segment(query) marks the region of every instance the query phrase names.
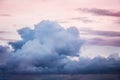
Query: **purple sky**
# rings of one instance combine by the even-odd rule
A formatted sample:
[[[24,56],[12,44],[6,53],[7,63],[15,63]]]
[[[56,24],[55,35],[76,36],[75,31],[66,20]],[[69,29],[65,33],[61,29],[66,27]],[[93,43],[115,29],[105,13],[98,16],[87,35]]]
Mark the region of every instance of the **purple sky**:
[[[70,26],[76,26],[77,28],[80,32],[82,38],[86,40],[86,44],[83,46],[82,51],[83,54],[80,55],[84,56],[88,56],[93,57],[99,55],[103,56],[107,56],[109,54],[116,53],[120,54],[120,9],[120,0],[89,0],[91,1],[85,0],[0,0],[0,45],[9,41],[13,41],[17,39],[20,39],[16,31],[17,30],[23,27],[29,26],[29,27],[33,28],[33,25],[38,23],[43,20],[49,20],[56,21],[61,24],[64,28],[68,28]]]

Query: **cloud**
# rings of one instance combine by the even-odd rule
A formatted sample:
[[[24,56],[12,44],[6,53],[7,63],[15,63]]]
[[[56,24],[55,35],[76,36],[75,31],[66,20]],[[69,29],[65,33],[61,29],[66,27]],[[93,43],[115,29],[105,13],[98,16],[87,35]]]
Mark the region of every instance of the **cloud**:
[[[86,39],[86,44],[98,45],[105,46],[111,46],[120,47],[120,39],[119,38],[117,39],[111,39],[97,38],[94,38],[90,39]]]
[[[85,58],[81,57],[80,54],[80,50],[84,42],[79,36],[79,34],[78,30],[74,27],[72,27],[65,29],[60,25],[55,22],[49,21],[43,21],[36,25],[35,25],[34,29],[26,28],[25,28],[18,30],[18,32],[20,35],[22,39],[15,42],[9,43],[10,44],[11,44],[14,50],[15,51],[11,51],[7,58],[7,61],[5,61],[5,65],[0,65],[5,67],[0,68],[1,71],[5,70],[6,72],[23,73],[34,73],[53,74],[51,73],[58,74],[71,74],[90,73],[120,73],[120,58],[117,56],[111,55],[111,56],[107,58],[97,57],[93,59]],[[4,53],[7,49],[8,48],[4,47],[1,52]],[[8,53],[10,52],[5,52]],[[75,58],[77,59],[72,59]]]
[[[80,48],[83,43],[83,39],[82,41],[79,37],[79,33],[78,31],[75,27],[71,27],[67,29],[62,28],[60,25],[55,22],[46,21],[42,21],[42,22],[36,25],[34,29],[26,28],[24,28],[18,31],[22,39],[21,41],[18,41],[10,43],[13,47],[15,50],[15,51],[11,56],[9,61],[7,62],[14,65],[9,66],[9,68],[15,69],[16,72],[16,69],[22,71],[38,71],[42,73],[45,73],[47,70],[47,74],[49,72],[57,72],[55,71],[60,69],[56,69],[62,67],[64,64],[64,60],[68,59],[67,58],[67,56],[79,56],[79,52]]]
[[[19,30],[18,29],[18,34],[21,36],[22,40],[19,40],[15,42],[11,41],[13,42],[9,42],[9,44],[13,47],[16,52],[17,49],[21,49],[21,48],[27,41],[35,39],[34,38],[34,31],[27,27],[23,28]]]
[[[13,42],[17,40],[13,39],[8,39],[1,37],[0,36],[0,41],[5,41],[10,42],[8,41]]]
[[[78,8],[77,10],[85,12],[90,13],[101,16],[107,16],[116,17],[120,17],[120,11],[116,11],[104,9],[92,8],[91,9],[87,8]]]
[[[5,56],[6,58],[6,56],[9,52],[9,47],[0,45],[0,63],[3,62],[4,58]]]
[[[96,36],[97,37],[90,38],[86,38],[86,43],[89,44],[95,45],[108,46],[113,46],[120,47],[120,32],[114,31],[104,31],[94,30],[87,28],[86,29],[82,29],[80,30],[82,35],[85,35],[83,36],[88,35]],[[105,38],[106,37],[108,38]]]
[[[93,30],[82,30],[84,35],[85,34],[88,35],[86,34],[96,35],[109,37],[120,37],[120,32],[114,31],[105,31]]]
[[[1,36],[2,35],[6,34],[10,34],[12,32],[6,31],[0,31]],[[11,39],[6,39],[0,36],[0,40],[7,41],[16,41]]]
[[[68,21],[64,21],[60,20],[62,21],[56,21],[59,23],[70,23]]]
[[[0,16],[5,16],[3,17],[12,16],[9,14],[0,14]]]
[[[0,66],[5,63],[8,55],[10,53],[9,48],[10,47],[6,46],[0,45]]]
[[[120,62],[120,58],[116,59],[110,56],[108,58],[98,57],[92,58],[94,59],[84,58],[80,57],[79,61],[68,62],[68,64],[66,64],[64,68],[66,72],[71,73],[75,73],[79,74],[80,73],[84,74],[88,73],[86,74],[93,73],[119,73],[120,72],[120,68],[118,67],[120,67],[120,63],[118,62]]]
[[[9,33],[11,32],[5,31],[0,31],[0,34],[4,34]]]
[[[4,70],[5,67],[5,63],[6,65],[7,58],[10,52],[9,47],[7,46],[0,45],[0,73],[2,73],[5,69]]]
[[[76,18],[72,18],[69,20],[74,20],[81,21],[85,23],[89,23],[94,22],[86,17],[74,17]]]
[[[116,20],[114,23],[120,24],[120,20]]]

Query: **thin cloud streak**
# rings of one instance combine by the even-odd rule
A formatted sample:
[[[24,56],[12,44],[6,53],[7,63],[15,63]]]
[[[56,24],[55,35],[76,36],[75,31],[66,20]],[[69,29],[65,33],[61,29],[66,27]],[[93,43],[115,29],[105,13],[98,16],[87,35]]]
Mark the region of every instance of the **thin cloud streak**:
[[[90,13],[101,16],[107,16],[116,17],[120,17],[120,11],[115,11],[104,9],[92,8],[88,9],[90,8],[79,8],[76,10],[88,13]]]
[[[96,36],[97,37],[90,38],[86,38],[86,44],[96,45],[105,46],[111,46],[120,47],[120,32],[112,31],[104,31],[96,30],[88,29],[85,29],[81,30],[81,35],[85,36],[88,35],[92,36]]]
[[[0,31],[0,34],[10,33],[12,32],[6,31]]]
[[[9,39],[0,37],[0,40],[2,41],[13,42],[17,40],[13,39]]]
[[[75,18],[70,18],[70,20],[72,20],[81,21],[85,23],[89,23],[94,22],[86,17],[73,17]]]
[[[120,47],[120,39],[110,39],[96,38],[91,38],[93,39],[88,39],[86,40],[86,44],[94,45],[105,46],[109,46]]]
[[[120,37],[120,32],[112,31],[106,31],[94,30],[83,30],[83,33],[81,34],[85,35],[89,35],[87,34],[92,35],[104,36],[109,37]]]
[[[0,14],[0,16],[6,17],[4,16],[8,17],[6,16],[12,16],[9,14]]]

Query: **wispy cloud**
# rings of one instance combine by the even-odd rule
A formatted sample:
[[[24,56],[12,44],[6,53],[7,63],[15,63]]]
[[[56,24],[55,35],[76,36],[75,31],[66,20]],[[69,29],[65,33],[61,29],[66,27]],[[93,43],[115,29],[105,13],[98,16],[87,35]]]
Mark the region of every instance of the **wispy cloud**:
[[[90,13],[101,16],[107,16],[116,17],[120,17],[120,11],[117,11],[105,9],[91,8],[79,8],[76,10],[86,12],[86,13]]]
[[[96,35],[100,36],[113,37],[120,37],[120,32],[112,31],[106,31],[94,30],[81,30],[83,31],[82,35],[83,34]]]
[[[93,39],[88,39],[87,42],[87,44],[96,45],[107,46],[111,46],[120,47],[120,38],[118,39],[109,39],[97,38],[91,38]]]
[[[120,20],[116,20],[115,23],[120,24]]]
[[[11,39],[0,37],[0,40],[3,41],[12,42],[17,41],[15,39]]]
[[[0,34],[10,33],[12,32],[6,31],[0,31]]]
[[[73,17],[75,18],[70,18],[70,20],[74,20],[81,21],[85,23],[89,23],[94,22],[86,17]]]
[[[112,31],[102,31],[98,30],[86,29],[82,29],[81,32],[82,35],[88,35],[97,36],[92,38],[86,39],[86,43],[94,45],[108,46],[115,46],[120,47],[120,32]]]
[[[0,40],[3,41],[7,41],[7,42],[11,41],[12,42],[16,40],[12,39],[11,39],[7,37],[7,38],[2,37],[5,36],[7,34],[11,34],[13,32],[7,31],[0,31]]]
[[[10,16],[12,15],[9,14],[0,14],[0,16],[7,16],[5,17]]]
[[[66,20],[54,20],[57,21],[59,23],[70,23]]]

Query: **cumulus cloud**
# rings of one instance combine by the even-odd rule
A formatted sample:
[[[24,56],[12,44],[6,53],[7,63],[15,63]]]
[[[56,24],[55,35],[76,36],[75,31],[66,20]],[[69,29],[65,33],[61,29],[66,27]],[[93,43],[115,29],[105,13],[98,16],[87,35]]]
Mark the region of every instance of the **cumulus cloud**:
[[[21,48],[27,41],[35,39],[34,38],[34,31],[27,27],[23,28],[19,30],[18,29],[18,34],[21,36],[22,40],[19,40],[15,42],[9,42],[9,44],[14,48],[15,52],[17,49],[21,49]]]
[[[67,29],[65,29],[55,22],[45,21],[43,21],[36,25],[35,25],[34,29],[26,28],[24,28],[18,31],[22,39],[21,41],[18,41],[10,43],[13,47],[15,50],[15,52],[11,54],[11,56],[8,62],[8,64],[13,64],[8,68],[16,69],[22,71],[29,71],[50,72],[56,72],[57,68],[64,66],[64,65],[66,61],[64,60],[67,60],[67,56],[79,56],[80,51],[79,53],[80,48],[84,41],[80,39],[78,30],[74,27],[71,27]]]
[[[65,29],[60,25],[55,22],[49,21],[43,21],[36,25],[35,25],[34,29],[31,29],[27,27],[19,30],[18,31],[22,39],[15,42],[11,42],[8,44],[11,44],[14,50],[14,51],[9,54],[5,63],[5,67],[4,67],[7,72],[13,72],[22,73],[26,72],[31,73],[48,73],[46,74],[55,73],[53,74],[58,73],[56,74],[63,73],[65,74],[70,73],[77,73],[75,74],[82,73],[119,73],[120,71],[120,63],[119,65],[120,59],[118,58],[114,58],[110,57],[106,58],[97,57],[93,59],[85,58],[80,57],[80,49],[82,45],[84,42],[84,40],[81,40],[80,35],[79,37],[79,32],[75,27],[71,27],[67,29]],[[7,50],[3,48],[1,52],[4,53],[9,53],[7,52],[3,52],[6,51]],[[118,56],[113,56],[116,57]]]

